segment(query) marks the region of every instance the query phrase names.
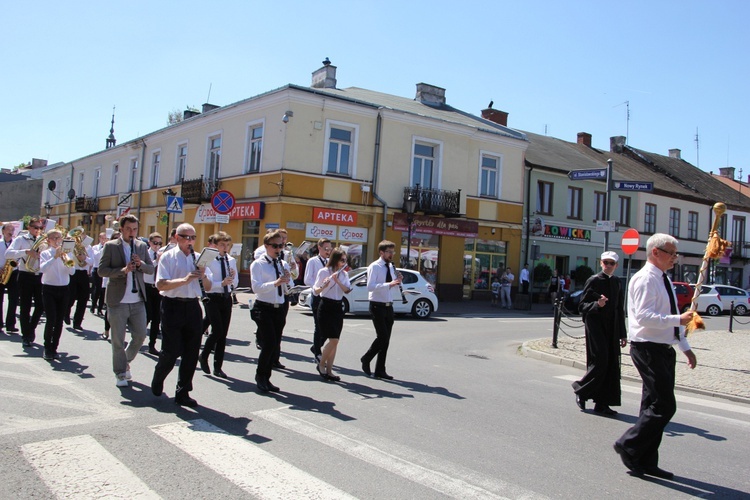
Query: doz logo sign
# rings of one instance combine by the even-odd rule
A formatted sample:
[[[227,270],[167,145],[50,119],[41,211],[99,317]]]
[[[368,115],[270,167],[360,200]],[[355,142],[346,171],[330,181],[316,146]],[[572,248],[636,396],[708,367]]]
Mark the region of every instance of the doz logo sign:
[[[325,237],[326,238],[335,238],[336,230],[336,226],[327,225],[319,224],[312,224],[308,223],[306,226],[306,237],[317,239]]]
[[[357,227],[353,228],[347,227],[339,227],[339,240],[343,241],[352,242],[367,242],[368,232],[367,228],[361,228]]]

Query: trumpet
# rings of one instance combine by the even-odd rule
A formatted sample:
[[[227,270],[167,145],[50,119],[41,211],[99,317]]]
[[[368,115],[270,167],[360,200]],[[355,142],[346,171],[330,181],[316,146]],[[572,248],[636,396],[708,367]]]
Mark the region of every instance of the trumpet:
[[[84,228],[80,226],[73,228],[67,232],[67,238],[73,239],[75,243],[74,250],[74,254],[79,262],[84,261],[87,254],[86,248],[83,244],[83,240]]]
[[[75,266],[75,262],[68,254],[65,247],[72,243],[75,245],[75,240],[71,238],[65,238],[62,243],[61,249],[62,253],[59,257],[63,260],[65,267],[71,268]],[[65,244],[68,243],[68,245]]]

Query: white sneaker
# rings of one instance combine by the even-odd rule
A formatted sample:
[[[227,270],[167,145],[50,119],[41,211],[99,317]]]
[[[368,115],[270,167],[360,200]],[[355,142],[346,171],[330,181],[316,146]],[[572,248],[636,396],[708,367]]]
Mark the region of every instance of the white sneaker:
[[[117,387],[128,387],[128,381],[125,377],[125,374],[119,374],[121,375],[117,375],[117,379],[116,384]]]

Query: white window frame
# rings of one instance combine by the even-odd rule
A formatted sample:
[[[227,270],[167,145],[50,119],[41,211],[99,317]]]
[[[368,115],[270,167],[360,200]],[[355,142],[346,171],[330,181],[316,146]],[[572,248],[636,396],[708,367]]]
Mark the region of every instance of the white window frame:
[[[80,197],[84,196],[84,191],[85,175],[85,171],[80,171],[78,177],[78,191],[77,196]]]
[[[681,213],[681,209],[674,207],[670,207],[669,212],[669,234],[675,238],[679,238],[680,234]]]
[[[245,174],[250,173],[259,173],[262,169],[263,146],[266,130],[265,119],[261,119],[246,123],[246,139],[244,165],[243,171]],[[253,139],[253,131],[260,128],[262,130],[260,139]],[[257,168],[253,170],[250,168],[254,158],[255,157],[257,161]],[[259,144],[259,150],[253,152],[253,147],[255,144]]]
[[[128,185],[129,183],[128,192],[136,192],[138,185],[137,186],[138,179],[138,170],[139,166],[137,157],[131,157],[130,160],[128,172]]]
[[[595,191],[594,194],[594,221],[601,220],[605,220],[606,218],[607,192]]]
[[[631,197],[627,196],[621,196],[618,198],[619,208],[619,224],[627,227],[631,227]]]
[[[161,150],[159,149],[152,152],[152,157],[151,176],[151,188],[156,188],[159,184],[160,167],[161,159]]]
[[[442,177],[443,152],[444,142],[439,140],[417,136],[413,136],[410,153],[409,176],[409,187],[416,187],[413,182],[414,176],[415,145],[419,144],[435,148],[435,152],[433,158],[434,163],[433,168],[433,172],[431,178],[432,185],[427,187],[420,183],[420,186],[426,189],[441,189]]]
[[[479,196],[499,199],[500,197],[502,182],[502,169],[503,155],[495,152],[480,150],[479,163],[479,167],[478,190]],[[493,193],[483,188],[485,176],[485,172],[488,172],[494,169],[495,179],[494,186],[492,186]],[[496,167],[492,169],[483,165],[485,158],[490,158],[496,161]]]
[[[536,213],[549,216],[553,215],[554,186],[553,182],[540,179],[541,180],[537,180]]]
[[[204,178],[206,180],[220,179],[221,176],[223,141],[223,135],[221,130],[208,135],[206,143],[206,160]],[[216,168],[215,175],[211,175],[212,166],[211,163],[215,151],[218,151],[217,158],[218,156],[218,167]],[[215,139],[220,139],[220,146],[216,149],[212,148],[212,144]]]
[[[696,211],[688,211],[688,224],[687,226],[688,230],[688,234],[687,239],[692,240],[698,240],[698,231],[699,213]]]
[[[187,168],[189,151],[188,142],[182,142],[177,145],[176,150],[175,177],[175,183],[181,183],[187,175]],[[185,147],[185,155],[181,157],[181,149]],[[180,164],[184,158],[184,164]]]
[[[326,126],[323,157],[322,172],[323,175],[329,175],[354,178],[356,177],[358,152],[359,125],[341,121],[331,120],[326,120]],[[329,172],[328,167],[330,155],[331,131],[333,128],[340,129],[346,129],[351,132],[352,136],[350,144],[349,159],[349,173]]]
[[[655,234],[657,230],[656,226],[657,216],[657,205],[654,203],[646,203],[644,207],[644,228],[643,232],[647,234]]]
[[[583,203],[583,188],[574,186],[568,186],[567,193],[568,198],[567,209],[567,219],[582,220],[582,215],[583,211],[582,207]]]
[[[111,179],[111,193],[112,195],[117,194],[117,184],[119,172],[119,163],[114,163],[111,170],[112,174]]]
[[[94,171],[93,187],[92,198],[98,198],[100,188],[102,171],[101,167],[97,167]]]

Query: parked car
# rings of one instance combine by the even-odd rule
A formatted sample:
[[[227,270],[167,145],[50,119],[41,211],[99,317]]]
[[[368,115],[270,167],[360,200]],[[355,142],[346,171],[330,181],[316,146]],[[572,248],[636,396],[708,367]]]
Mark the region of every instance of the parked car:
[[[579,314],[578,307],[583,294],[583,290],[578,290],[571,293],[566,297],[563,305],[566,310],[568,314],[572,314],[576,315]]]
[[[702,285],[700,295],[697,302],[697,308],[698,312],[707,314],[711,316],[716,316],[723,312],[729,312],[732,301],[734,301],[734,314],[742,316],[746,314],[750,308],[750,293],[740,288],[728,285]]]
[[[394,314],[410,314],[417,319],[428,319],[438,308],[438,301],[432,286],[416,271],[399,268],[396,270],[403,275],[402,287],[405,292],[412,291],[420,292],[415,294],[405,293],[406,301],[405,305],[400,299],[393,302]],[[369,304],[367,288],[367,268],[362,267],[349,271],[349,278],[353,289],[351,293],[344,296],[342,307],[345,313],[356,314],[369,314]],[[300,292],[298,306],[310,309],[311,288]]]
[[[677,304],[679,312],[686,312],[690,307],[692,298],[694,294],[695,286],[684,282],[673,282],[673,286],[675,290],[677,298]]]

